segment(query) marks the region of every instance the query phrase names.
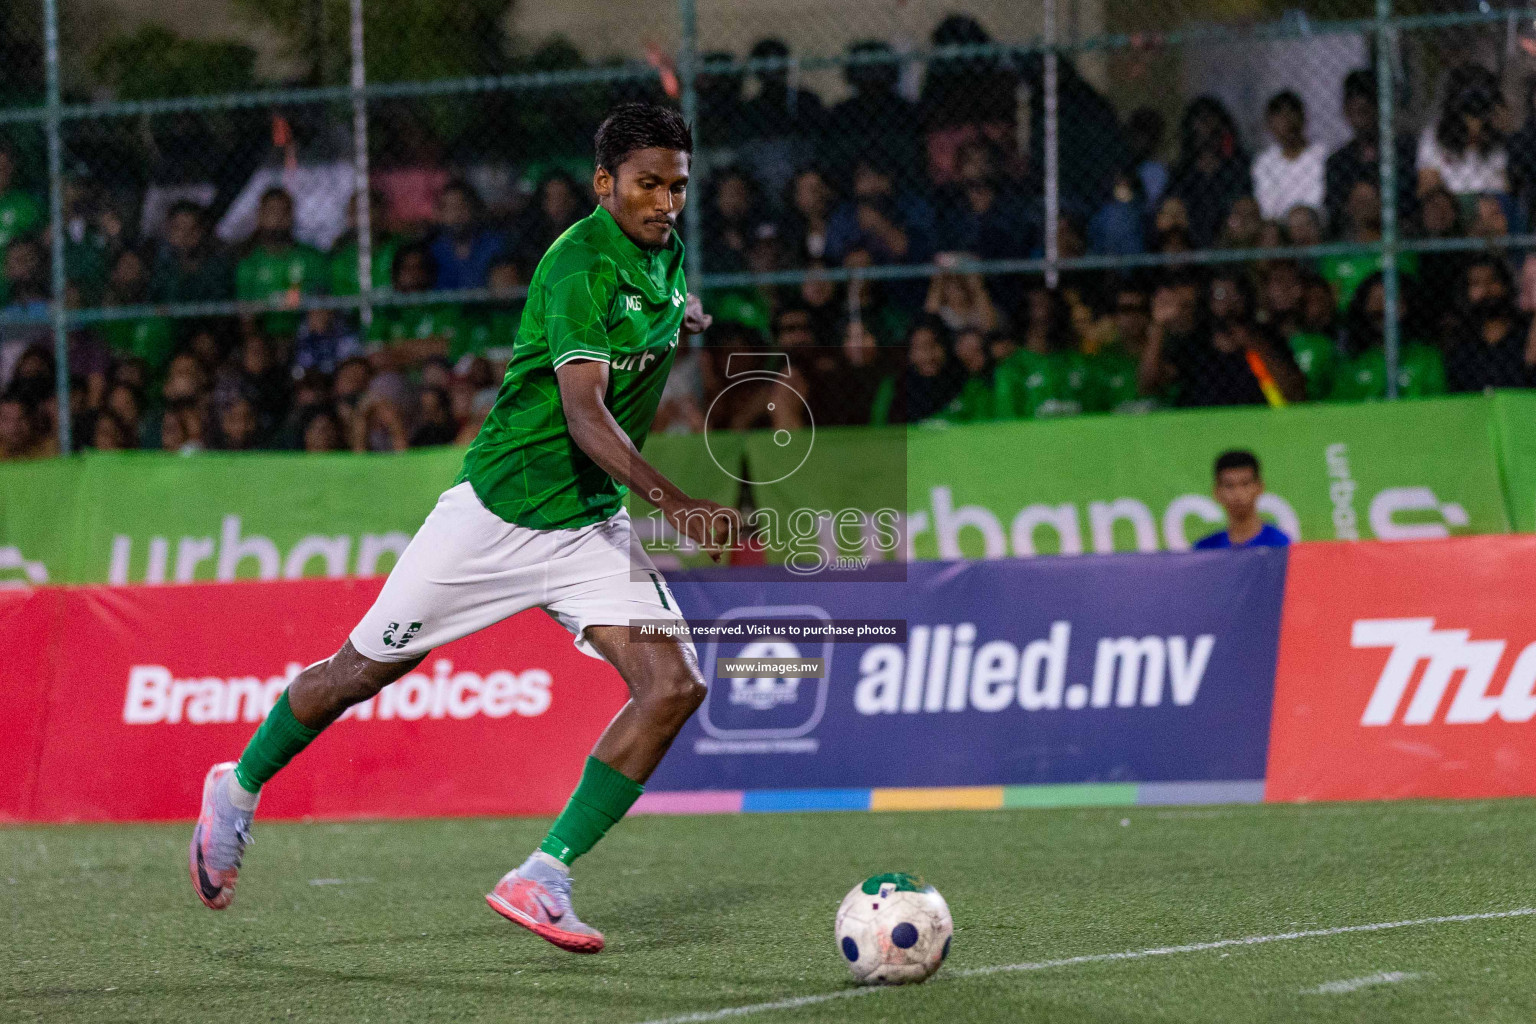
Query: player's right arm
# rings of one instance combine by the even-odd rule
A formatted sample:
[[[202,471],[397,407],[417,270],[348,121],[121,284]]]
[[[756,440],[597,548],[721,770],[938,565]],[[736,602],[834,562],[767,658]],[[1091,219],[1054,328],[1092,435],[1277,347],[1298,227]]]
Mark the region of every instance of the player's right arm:
[[[608,388],[609,364],[584,357],[565,361],[556,371],[567,428],[574,442],[605,472],[658,507],[677,530],[703,547],[713,560],[719,561],[722,548],[731,545],[741,532],[738,511],[708,500],[689,497],[643,457],[613,417],[604,400]]]
[[[580,449],[610,476],[656,506],[679,531],[699,544],[718,562],[721,547],[739,537],[739,516],[736,511],[702,499],[692,499],[646,460],[608,410],[605,400],[610,375],[607,324],[617,292],[617,277],[612,262],[601,255],[574,246],[551,273],[544,315],[545,330],[560,391],[562,409],[570,435]]]

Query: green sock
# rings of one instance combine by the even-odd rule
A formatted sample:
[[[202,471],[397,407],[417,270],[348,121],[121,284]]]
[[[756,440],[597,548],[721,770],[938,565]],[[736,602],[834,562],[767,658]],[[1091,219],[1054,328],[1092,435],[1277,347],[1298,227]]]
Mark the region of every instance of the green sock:
[[[564,810],[554,823],[538,849],[568,865],[590,850],[616,822],[624,816],[643,791],[643,786],[600,760],[588,756],[580,781]]]
[[[248,744],[234,770],[237,783],[248,792],[255,793],[321,732],[303,725],[293,716],[285,690]]]

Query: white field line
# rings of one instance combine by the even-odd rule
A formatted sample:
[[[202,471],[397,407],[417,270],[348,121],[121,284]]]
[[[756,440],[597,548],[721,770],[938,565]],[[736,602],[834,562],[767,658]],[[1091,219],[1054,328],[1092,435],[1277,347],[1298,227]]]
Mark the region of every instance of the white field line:
[[[979,967],[949,973],[949,978],[965,978],[1015,972],[1036,971],[1083,964],[1125,961],[1177,954],[1190,953],[1303,939],[1435,925],[1503,919],[1536,915],[1536,907],[1504,911],[1432,917],[1271,934],[1113,953],[1084,955],[1054,960]],[[860,987],[775,1001],[710,1010],[652,1020],[643,1024],[694,1024],[818,1004],[838,999],[867,995],[886,990],[880,987]]]
[[[1303,990],[1303,994],[1331,995],[1348,994],[1364,988],[1413,980],[1422,976],[1418,973],[1406,972],[1381,972],[1372,975],[1351,979],[1329,982],[1316,987]]]

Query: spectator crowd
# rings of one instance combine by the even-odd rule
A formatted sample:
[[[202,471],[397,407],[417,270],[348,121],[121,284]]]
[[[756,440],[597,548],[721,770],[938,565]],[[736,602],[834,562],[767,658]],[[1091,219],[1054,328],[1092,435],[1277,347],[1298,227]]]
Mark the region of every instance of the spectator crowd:
[[[1248,259],[1132,271],[1065,269],[1052,286],[1039,274],[976,275],[971,261],[1039,257],[1044,251],[1042,63],[973,57],[931,60],[915,100],[905,95],[887,43],[862,42],[844,72],[850,96],[830,105],[781,68],[760,71],[749,99],[744,76],[723,69],[731,54],[705,54],[696,130],[710,171],[691,204],[702,219],[703,263],[708,272],[804,271],[799,285],[711,288],[704,298],[716,321],[699,346],[680,354],[658,414],[657,430],[841,425],[1032,418],[1177,407],[1382,399],[1387,394],[1386,285],[1376,253]],[[69,337],[68,406],[78,444],[96,449],[382,451],[469,441],[490,406],[517,332],[521,290],[547,245],[594,204],[587,185],[561,170],[546,171],[519,201],[489,206],[469,178],[432,165],[411,180],[430,185],[413,204],[370,197],[373,284],[391,296],[364,325],[353,311],[307,308],[305,297],[358,295],[357,196],[346,208],[346,230],[324,251],[299,239],[295,216],[307,197],[279,175],[255,196],[249,237],[227,246],[213,232],[219,207],[181,198],[141,237],[86,178],[71,180],[65,194],[67,300],[73,307],[131,307],[238,300],[276,307],[239,317],[132,316],[74,328]],[[1186,104],[1167,151],[1163,117],[1148,107],[1121,114],[1066,60],[1060,61],[1060,216],[1054,230],[1062,259],[1380,242],[1383,231],[1375,75],[1362,69],[1344,78],[1339,104],[1353,137],[1331,152],[1309,135],[1307,106],[1294,91],[1278,92],[1266,104],[1263,139],[1247,139],[1219,99],[1199,95]],[[1497,76],[1473,63],[1448,70],[1438,111],[1392,146],[1402,236],[1398,394],[1411,397],[1536,384],[1536,262],[1496,241],[1529,229],[1536,204],[1536,103],[1519,127]],[[47,216],[40,196],[17,182],[15,152],[0,140],[0,459],[50,454],[59,413],[51,335]],[[799,402],[777,401],[779,382],[732,386],[729,356],[769,347],[786,353]],[[978,22],[957,14],[934,29],[934,45],[987,43]],[[892,264],[936,265],[932,277],[871,280],[857,271]],[[474,302],[409,302],[411,293],[478,289]],[[1412,247],[1414,240],[1489,239],[1474,252]],[[763,39],[748,56],[770,61],[790,56],[783,42]]]

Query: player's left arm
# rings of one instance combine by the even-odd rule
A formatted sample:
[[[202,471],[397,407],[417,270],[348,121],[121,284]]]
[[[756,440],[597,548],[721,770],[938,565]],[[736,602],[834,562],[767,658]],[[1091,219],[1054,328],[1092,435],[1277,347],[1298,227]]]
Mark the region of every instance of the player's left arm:
[[[605,472],[660,509],[674,527],[703,547],[713,560],[718,561],[722,548],[733,544],[740,535],[740,517],[738,511],[708,500],[690,497],[646,460],[614,418],[604,400],[608,386],[610,370],[608,362],[574,357],[556,369],[563,411],[572,440]]]

